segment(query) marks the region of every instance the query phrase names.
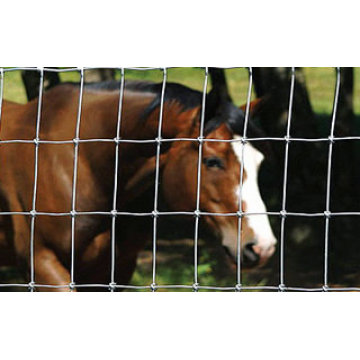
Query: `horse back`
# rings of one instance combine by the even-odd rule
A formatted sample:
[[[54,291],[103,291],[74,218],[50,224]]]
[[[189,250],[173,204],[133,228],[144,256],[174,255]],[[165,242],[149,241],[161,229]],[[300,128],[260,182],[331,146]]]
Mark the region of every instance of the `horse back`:
[[[35,99],[25,104],[20,104],[9,101],[3,101],[1,123],[0,136],[1,140],[32,140],[36,138],[36,129],[38,119],[40,126],[40,137],[44,140],[51,140],[51,133],[56,130],[56,137],[64,136],[72,138],[75,130],[75,125],[71,124],[76,122],[77,108],[76,103],[77,89],[75,87],[69,86],[60,86],[52,89],[45,93],[42,98],[41,110],[39,113],[38,98]],[[74,118],[74,121],[68,121],[69,118]],[[58,117],[62,117],[61,125]],[[59,128],[54,129],[54,125]]]

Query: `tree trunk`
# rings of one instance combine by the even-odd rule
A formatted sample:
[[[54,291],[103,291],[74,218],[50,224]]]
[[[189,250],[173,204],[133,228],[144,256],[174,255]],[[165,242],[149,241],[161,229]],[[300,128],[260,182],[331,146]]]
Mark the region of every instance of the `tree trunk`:
[[[354,128],[354,119],[353,102],[354,80],[354,69],[347,67],[345,68],[341,68],[340,73],[340,88],[338,108],[337,117],[337,124],[342,132],[350,134]]]
[[[40,77],[38,71],[22,71],[21,75],[24,84],[27,97],[29,102],[33,99],[38,97],[39,91]],[[111,80],[115,79],[115,70],[113,69],[104,68],[104,69],[85,70],[85,82],[98,82]],[[61,83],[59,73],[44,71],[44,89],[47,90]]]
[[[27,97],[28,101],[31,101],[39,96],[40,74],[36,71],[22,71],[21,75],[24,84]],[[60,80],[59,74],[54,72],[44,72],[44,89],[46,90],[59,84]]]
[[[113,80],[115,79],[115,70],[113,69],[107,68],[103,68],[101,69],[96,69],[86,70],[85,73],[85,82],[99,82]]]
[[[261,121],[264,128],[267,132],[273,136],[282,136],[286,135],[287,116],[289,105],[289,99],[291,79],[291,68],[268,68],[253,68],[253,78],[255,91],[258,97],[263,97],[266,99],[265,106],[267,108],[262,111]],[[296,76],[294,93],[293,112],[293,118],[299,121],[292,121],[292,132],[298,136],[304,136],[305,133],[309,135],[309,130],[316,131],[314,120],[314,116],[309,97],[307,91],[304,76],[301,69],[296,69]]]

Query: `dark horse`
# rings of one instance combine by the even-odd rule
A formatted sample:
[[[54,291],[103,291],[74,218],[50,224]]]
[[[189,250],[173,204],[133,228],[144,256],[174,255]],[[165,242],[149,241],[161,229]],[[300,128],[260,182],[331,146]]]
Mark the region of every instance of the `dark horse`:
[[[36,209],[34,251],[35,284],[49,284],[59,286],[58,290],[69,290],[72,247],[71,221],[74,144],[79,95],[79,87],[73,84],[62,84],[43,94],[39,137]],[[5,141],[0,147],[0,212],[21,212],[0,215],[0,265],[15,265],[27,272],[30,266],[31,213],[34,182],[34,142],[12,143],[5,140],[18,139],[32,140],[36,137],[37,99],[24,105],[3,101],[0,140]],[[99,283],[110,284],[111,220],[109,214],[113,208],[115,141],[85,142],[79,144],[76,196],[76,211],[80,213],[76,218],[74,232],[75,284]],[[126,82],[124,91],[120,139],[151,140],[140,143],[120,142],[119,150],[117,210],[121,212],[151,213],[154,205],[154,177],[156,165],[156,144],[153,140],[157,138],[162,84]],[[242,145],[237,139],[244,120],[244,113],[230,102],[220,111],[213,108],[209,97],[205,120],[205,139],[220,139],[227,142],[203,141],[200,193],[200,211],[208,213],[236,213],[239,209],[240,174]],[[169,141],[162,143],[159,161],[159,207],[164,211],[194,212],[196,204],[199,141]],[[117,131],[119,84],[115,82],[84,86],[80,133],[80,139],[115,139]],[[167,83],[163,109],[162,139],[186,138],[195,140],[199,135],[201,113],[202,93],[177,84]],[[116,268],[114,281],[118,284],[128,284],[136,266],[137,255],[152,237],[152,222],[149,216],[120,216],[116,217]],[[266,215],[243,216],[241,232],[241,255],[244,266],[253,267],[264,263],[273,253],[276,241]],[[263,155],[248,143],[244,148],[244,165],[242,195],[242,211],[262,213],[266,211],[257,184],[257,174]],[[226,248],[235,261],[237,254],[238,217],[234,216],[214,216],[204,213],[200,218],[201,225]],[[185,215],[181,218],[184,223],[194,222],[194,217]],[[68,139],[68,143],[55,143]],[[100,212],[94,215],[85,212]],[[41,212],[50,212],[51,216]]]

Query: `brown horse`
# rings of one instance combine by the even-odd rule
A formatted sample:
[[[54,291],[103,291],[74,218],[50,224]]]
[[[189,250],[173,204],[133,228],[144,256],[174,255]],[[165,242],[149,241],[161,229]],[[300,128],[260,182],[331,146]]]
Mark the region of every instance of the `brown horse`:
[[[115,83],[85,85],[82,105],[76,191],[76,213],[71,213],[74,160],[74,143],[79,96],[79,87],[73,84],[62,84],[44,93],[42,100],[39,134],[37,186],[35,212],[33,202],[36,125],[38,102],[34,100],[24,105],[4,101],[2,109],[0,159],[0,210],[3,214],[0,218],[0,265],[18,265],[26,274],[30,266],[30,250],[31,226],[34,225],[34,264],[36,285],[47,284],[58,286],[57,290],[69,290],[72,269],[72,217],[74,217],[74,281],[78,284],[110,284],[111,225],[113,205],[114,171],[119,98],[119,84]],[[116,219],[116,269],[114,281],[118,284],[128,284],[135,268],[138,253],[152,237],[152,212],[154,208],[154,179],[156,167],[156,151],[161,98],[161,84],[127,82],[124,91],[120,133],[118,178],[116,208],[119,213]],[[207,111],[202,155],[200,193],[200,224],[226,248],[235,261],[237,253],[238,218],[242,146],[234,130],[243,124],[243,113],[230,104],[230,110],[220,115]],[[181,221],[193,224],[197,198],[197,177],[202,93],[175,84],[167,84],[163,109],[162,139],[175,139],[162,142],[159,160],[159,212],[184,212]],[[242,217],[241,240],[241,258],[243,266],[252,267],[262,264],[272,255],[276,241],[266,214]],[[242,195],[242,212],[259,213],[267,212],[257,185],[257,174],[263,155],[250,144],[244,146],[244,160]],[[28,140],[21,143],[8,141],[14,139]],[[127,216],[128,213],[139,213],[139,216]],[[110,139],[107,141],[94,141],[90,139]],[[189,140],[175,141],[181,137]],[[221,142],[207,139],[226,140]],[[10,215],[5,212],[19,212]],[[128,138],[135,142],[125,142]]]

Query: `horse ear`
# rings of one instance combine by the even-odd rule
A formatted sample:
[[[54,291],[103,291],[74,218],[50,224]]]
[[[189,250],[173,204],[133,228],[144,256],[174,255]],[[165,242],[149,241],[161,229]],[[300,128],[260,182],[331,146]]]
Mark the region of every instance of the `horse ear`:
[[[250,102],[250,115],[248,131],[248,135],[251,137],[266,138],[266,134],[263,129],[259,126],[257,126],[261,124],[256,124],[256,119],[261,119],[261,115],[268,110],[271,104],[269,96],[265,96],[256,99]],[[265,155],[270,159],[275,159],[274,153],[270,144],[271,143],[267,141],[263,142],[259,141],[256,147]],[[240,108],[245,114],[246,110],[247,104],[243,104]]]
[[[222,94],[221,96],[218,94],[217,89],[212,89],[207,98],[205,115],[204,130],[205,135],[209,134],[221,124],[227,122],[231,128],[240,126],[244,119],[244,114],[243,110],[239,108],[234,105],[230,98],[225,98],[226,95]]]
[[[253,117],[258,115],[263,109],[266,102],[265,96],[260,98],[254,99],[254,100],[250,102],[250,115]],[[247,104],[245,104],[241,106],[240,109],[245,112],[246,110]]]
[[[154,182],[156,167],[156,156],[153,156],[145,161],[141,166],[135,173],[128,181],[125,186],[125,192],[126,202],[130,201],[136,198],[144,193]],[[160,155],[159,160],[159,168],[161,169],[165,165],[167,158],[167,153],[165,153]]]
[[[237,108],[233,105],[228,105],[228,108],[225,112],[227,118],[227,122],[234,134],[243,136],[245,117],[246,113],[247,103]],[[266,111],[268,101],[266,97],[262,97],[254,100],[250,102],[249,107],[250,112],[249,127],[248,131],[255,137],[263,137],[264,135],[260,128],[257,127],[254,119],[261,115],[262,111]]]

